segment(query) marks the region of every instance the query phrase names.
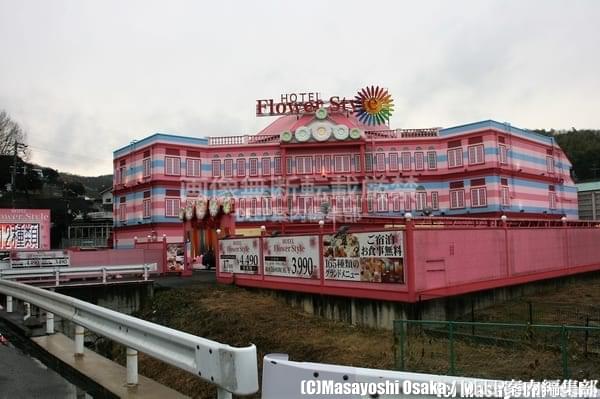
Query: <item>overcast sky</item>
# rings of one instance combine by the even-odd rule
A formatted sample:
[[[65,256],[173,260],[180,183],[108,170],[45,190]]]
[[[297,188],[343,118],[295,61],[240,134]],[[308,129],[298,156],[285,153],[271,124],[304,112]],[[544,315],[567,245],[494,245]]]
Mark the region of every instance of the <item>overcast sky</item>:
[[[170,1],[0,0],[0,106],[27,131],[33,162],[84,175],[112,173],[112,150],[158,131],[193,136],[253,134],[273,120],[255,117],[255,99],[279,97],[281,93],[317,91],[324,96],[353,96],[360,87],[373,84],[388,87],[396,103],[390,126],[395,128],[446,127],[490,118],[528,128],[600,128],[600,1],[343,1]]]

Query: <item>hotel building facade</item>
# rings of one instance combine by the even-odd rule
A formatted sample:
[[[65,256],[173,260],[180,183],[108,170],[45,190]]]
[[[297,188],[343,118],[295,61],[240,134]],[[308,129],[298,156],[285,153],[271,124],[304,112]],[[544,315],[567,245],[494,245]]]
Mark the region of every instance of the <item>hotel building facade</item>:
[[[553,138],[491,120],[447,128],[403,129],[365,125],[349,112],[332,112],[324,108],[312,114],[280,116],[256,135],[200,138],[156,133],[114,151],[114,245],[120,248],[132,247],[135,240],[165,238],[169,242],[185,242],[180,213],[182,207],[201,198],[212,199],[233,198],[237,233],[254,232],[262,226],[270,230],[313,231],[321,219],[327,223],[349,224],[369,220],[390,221],[409,212],[414,216],[452,216],[528,218],[560,218],[577,219],[577,191],[570,175],[571,164]],[[205,246],[204,232],[193,246],[196,253],[203,251]]]

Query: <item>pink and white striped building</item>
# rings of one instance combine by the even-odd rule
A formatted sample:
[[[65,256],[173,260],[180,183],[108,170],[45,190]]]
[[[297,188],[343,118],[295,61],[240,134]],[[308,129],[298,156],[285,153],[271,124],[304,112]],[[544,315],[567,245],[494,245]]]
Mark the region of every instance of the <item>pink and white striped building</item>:
[[[314,229],[318,220],[358,224],[363,217],[393,218],[409,212],[415,215],[456,216],[485,216],[577,218],[577,190],[570,176],[571,164],[553,138],[490,120],[442,129],[395,129],[362,125],[351,113],[328,113],[324,119],[311,115],[280,117],[256,135],[200,138],[156,133],[114,151],[114,231],[116,247],[131,247],[135,237],[166,237],[169,242],[184,242],[179,210],[190,200],[230,197],[235,199],[236,227],[240,230],[264,225],[270,229],[304,231]],[[195,247],[203,247],[209,238],[202,237]]]

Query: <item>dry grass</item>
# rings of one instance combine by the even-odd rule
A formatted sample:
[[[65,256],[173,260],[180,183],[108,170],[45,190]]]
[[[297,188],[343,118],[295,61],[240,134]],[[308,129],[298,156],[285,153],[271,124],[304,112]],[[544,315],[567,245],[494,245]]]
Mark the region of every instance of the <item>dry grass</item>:
[[[391,369],[393,365],[393,337],[390,331],[378,330],[351,326],[306,314],[286,304],[281,300],[267,294],[235,287],[198,285],[191,287],[160,292],[156,294],[151,308],[146,309],[138,316],[173,328],[235,346],[245,346],[251,343],[257,345],[259,364],[266,353],[288,353],[291,360],[330,363],[355,366]],[[140,372],[145,375],[190,396],[198,398],[215,398],[215,389],[194,376],[149,357],[140,355]]]
[[[199,284],[191,287],[157,292],[151,305],[138,315],[148,320],[197,335],[235,346],[256,345],[258,350],[259,368],[264,354],[279,352],[289,354],[291,360],[330,363],[362,367],[394,369],[393,340],[392,331],[362,328],[309,315],[266,293],[230,286]],[[462,375],[490,378],[523,379],[561,378],[561,352],[542,348],[496,346],[458,340],[455,344],[457,373]],[[477,321],[489,320],[515,322],[528,322],[527,300],[535,303],[534,314],[537,323],[551,323],[582,324],[582,314],[595,307],[588,305],[600,303],[600,292],[597,280],[569,284],[545,294],[534,295],[511,301],[477,312]],[[197,377],[140,354],[140,372],[187,395],[197,398],[214,398],[217,390]],[[407,370],[443,374],[448,373],[448,340],[443,338],[421,335],[411,337],[407,351]],[[572,355],[569,359],[573,379],[596,374],[600,364],[598,354],[588,357],[578,356],[579,348],[572,348]]]

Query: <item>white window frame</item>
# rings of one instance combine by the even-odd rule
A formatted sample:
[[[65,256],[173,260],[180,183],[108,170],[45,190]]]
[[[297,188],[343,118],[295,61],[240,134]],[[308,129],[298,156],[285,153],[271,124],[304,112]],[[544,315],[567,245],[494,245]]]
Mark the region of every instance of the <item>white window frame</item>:
[[[251,157],[253,158],[249,158],[249,176],[254,177],[258,176],[259,175],[258,170],[258,158],[256,157]]]
[[[261,160],[261,171],[263,176],[270,176],[272,172],[271,171],[271,158],[269,157],[263,157]]]
[[[557,198],[556,191],[549,191],[549,209],[552,210],[556,210],[557,208]]]
[[[434,210],[439,210],[439,193],[436,191],[432,191],[431,194],[431,208]]]
[[[147,157],[142,160],[143,167],[143,177],[150,177],[152,173],[152,161],[151,157]]]
[[[415,165],[415,169],[416,171],[420,171],[424,170],[424,154],[422,151],[418,151],[414,153]]]
[[[510,206],[510,191],[509,187],[505,185],[501,185],[500,192],[500,200],[501,206]]]
[[[546,156],[546,160],[547,172],[551,174],[555,173],[555,164],[554,157],[552,156]]]
[[[402,203],[403,201],[402,195],[399,193],[395,193],[392,200],[393,204],[393,210],[394,212],[398,212],[402,211],[403,207]]]
[[[149,197],[143,199],[143,218],[151,218],[152,214],[152,201],[151,197]]]
[[[188,157],[187,159],[186,157],[186,176],[191,177],[200,177],[201,175],[201,159],[197,158],[192,158]]]
[[[401,163],[402,171],[410,171],[412,168],[411,152],[401,152]]]
[[[234,161],[232,158],[225,158],[223,161],[223,167],[224,177],[229,178],[233,177],[233,173]]]
[[[355,172],[361,172],[361,159],[360,154],[355,154],[353,158],[353,167]]]
[[[127,206],[126,202],[124,202],[119,204],[118,210],[119,216],[118,214],[119,220],[119,221],[123,222],[126,221],[127,217]]]
[[[276,175],[280,175],[282,174],[281,163],[281,158],[279,155],[278,157],[274,157],[274,166],[273,164],[274,174]]]
[[[180,176],[181,172],[181,159],[180,157],[170,156],[165,156],[164,163],[165,161],[164,168],[165,175],[172,176]]]
[[[272,216],[273,212],[272,203],[272,198],[270,197],[262,197],[262,214],[265,216]]]
[[[449,192],[449,208],[452,209],[464,209],[465,207],[465,192],[464,188],[459,188],[461,189],[451,189]]]
[[[499,144],[499,163],[502,164],[508,164],[508,150],[507,146],[503,144]]]
[[[399,169],[399,160],[398,153],[394,152],[392,152],[388,154],[389,160],[389,170],[392,171],[398,171]]]
[[[423,211],[427,205],[427,195],[426,191],[417,191],[415,194],[415,210],[419,211]]]
[[[487,190],[485,186],[477,186],[470,189],[471,204],[471,208],[487,207]]]
[[[380,172],[385,172],[386,170],[386,158],[385,154],[386,153],[381,152],[377,153],[375,158],[376,170]]]
[[[213,159],[211,163],[212,175],[213,179],[215,177],[221,177],[221,160],[219,159]]]
[[[238,205],[236,209],[236,212],[239,217],[245,217],[246,215],[246,199],[244,198],[239,198],[238,201]]]
[[[428,151],[427,154],[427,164],[428,170],[436,170],[437,168],[437,153],[434,151]]]
[[[373,153],[365,153],[365,172],[372,172],[373,170]]]
[[[450,168],[460,167],[463,166],[463,154],[462,147],[458,147],[456,148],[452,148],[447,150],[447,167]]]
[[[171,198],[167,197],[166,199],[165,197],[165,217],[178,217],[179,215],[180,203],[180,198]]]
[[[244,177],[246,174],[246,159],[244,158],[238,158],[236,161],[236,176],[239,177]]]
[[[477,145],[472,145],[468,146],[468,161],[469,165],[473,165],[484,164],[485,162],[485,154],[484,145],[482,144],[475,144]]]

